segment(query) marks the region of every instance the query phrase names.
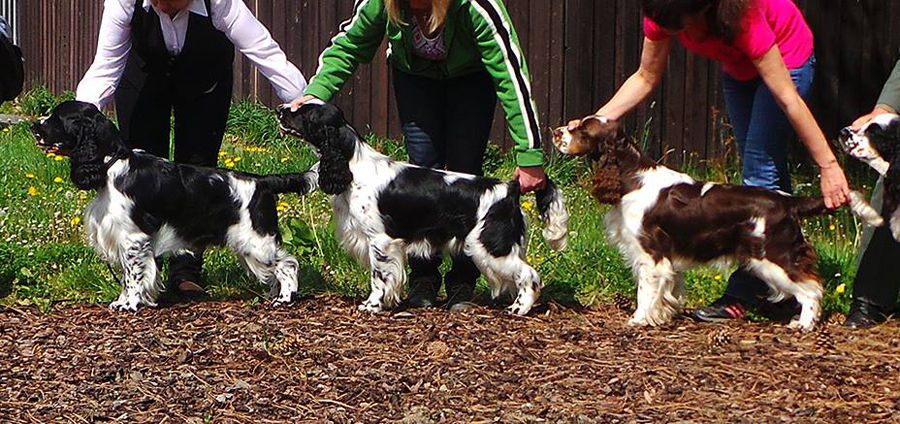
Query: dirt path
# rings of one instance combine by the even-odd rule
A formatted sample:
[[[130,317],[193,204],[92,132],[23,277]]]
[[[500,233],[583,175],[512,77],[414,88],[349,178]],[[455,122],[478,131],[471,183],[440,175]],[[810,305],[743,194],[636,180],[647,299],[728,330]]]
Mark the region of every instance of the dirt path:
[[[432,311],[373,315],[356,313],[355,303],[330,296],[304,300],[285,310],[236,301],[140,310],[136,315],[109,312],[102,306],[65,307],[45,315],[32,310],[0,309],[0,420],[19,422],[90,422],[119,420],[133,422],[390,422],[620,422],[900,422],[900,329],[896,322],[867,332],[849,332],[831,323],[821,334],[801,335],[775,324],[699,325],[684,319],[665,329],[637,330],[622,326],[627,316],[621,311],[578,312],[550,305],[529,318],[510,317],[490,308],[467,314]]]

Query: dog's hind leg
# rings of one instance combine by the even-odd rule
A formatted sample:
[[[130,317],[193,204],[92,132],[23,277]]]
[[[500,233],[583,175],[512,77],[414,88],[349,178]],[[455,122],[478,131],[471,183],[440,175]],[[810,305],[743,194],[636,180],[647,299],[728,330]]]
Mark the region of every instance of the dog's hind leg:
[[[152,246],[149,237],[142,236],[129,238],[120,252],[120,263],[123,271],[122,292],[117,300],[110,304],[110,309],[133,312],[137,311],[141,304],[152,306],[156,306],[156,300],[162,289],[158,280],[158,272]]]
[[[382,234],[369,239],[369,261],[371,269],[371,291],[368,299],[358,306],[360,311],[377,312],[392,308],[398,305],[403,294],[403,287],[406,281],[405,262],[406,257],[401,241]]]
[[[807,332],[812,331],[819,320],[821,313],[821,304],[824,293],[822,286],[811,265],[808,270],[801,270],[800,275],[807,276],[805,280],[793,281],[783,267],[766,259],[759,260],[753,259],[748,262],[747,267],[750,271],[769,285],[773,292],[770,301],[780,299],[788,295],[793,296],[801,306],[801,316],[789,324],[789,328],[797,328]]]
[[[527,314],[539,298],[542,287],[542,281],[539,273],[523,259],[519,253],[524,250],[521,246],[515,245],[509,255],[501,257],[495,257],[485,250],[481,243],[473,239],[467,244],[465,252],[473,254],[472,260],[490,283],[494,299],[504,292],[516,290],[516,297],[514,301],[507,309],[509,313],[522,316]]]
[[[298,290],[298,280],[299,264],[296,258],[281,249],[278,249],[278,256],[275,262],[274,276],[280,287],[280,291],[279,296],[276,302],[282,304],[290,303]]]

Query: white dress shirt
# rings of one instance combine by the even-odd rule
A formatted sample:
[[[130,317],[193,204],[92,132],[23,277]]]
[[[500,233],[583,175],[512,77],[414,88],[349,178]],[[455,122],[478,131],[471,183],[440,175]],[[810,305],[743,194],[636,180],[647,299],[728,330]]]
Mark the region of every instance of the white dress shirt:
[[[242,0],[211,0],[213,26],[225,34],[238,50],[250,60],[270,82],[281,99],[286,102],[299,98],[305,93],[307,81],[297,67],[287,60],[286,56],[267,30],[253,15]],[[105,0],[99,35],[98,49],[94,61],[77,87],[76,100],[93,103],[102,109],[112,97],[124,71],[132,44],[130,27],[135,5],[135,0]],[[174,18],[157,10],[150,0],[144,0],[143,6],[146,11],[153,7],[159,17],[164,40],[169,51],[177,56],[182,50],[187,32],[190,12],[203,16],[210,16],[204,0],[192,0],[187,8],[177,13]]]

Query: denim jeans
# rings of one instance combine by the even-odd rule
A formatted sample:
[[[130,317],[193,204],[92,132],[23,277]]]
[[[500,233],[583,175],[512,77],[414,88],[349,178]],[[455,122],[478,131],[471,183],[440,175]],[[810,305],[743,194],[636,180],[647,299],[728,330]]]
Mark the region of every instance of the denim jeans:
[[[723,86],[726,108],[740,152],[742,160],[742,185],[761,187],[783,191],[788,193],[792,192],[789,170],[787,160],[789,145],[795,133],[792,126],[785,113],[778,104],[769,88],[760,77],[749,81],[738,81],[727,75],[723,75]],[[749,306],[756,306],[762,298],[769,296],[769,288],[765,283],[745,270],[739,269],[730,277],[725,294],[736,298]],[[801,67],[789,71],[798,93],[806,100],[814,79],[816,59],[814,55]]]
[[[483,158],[490,135],[497,99],[495,86],[487,70],[445,80],[441,80],[409,74],[393,68],[393,80],[399,115],[411,163],[421,166],[479,175],[483,174]],[[453,258],[453,265],[446,278],[447,295],[452,296],[461,288],[473,294],[476,280],[480,273],[469,257],[461,255]],[[435,293],[439,290],[441,278],[439,269],[442,259],[440,255],[428,258],[408,258],[411,270],[410,281],[411,289],[420,284],[431,284]]]

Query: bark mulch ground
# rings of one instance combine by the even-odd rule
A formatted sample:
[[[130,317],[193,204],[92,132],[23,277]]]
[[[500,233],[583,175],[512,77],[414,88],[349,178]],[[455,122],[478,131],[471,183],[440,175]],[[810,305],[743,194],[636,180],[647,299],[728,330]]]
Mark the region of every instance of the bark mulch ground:
[[[281,309],[246,301],[212,302],[142,310],[136,314],[112,313],[100,305],[64,307],[47,314],[23,308],[0,309],[0,422],[333,422],[337,423],[380,422],[575,422],[624,423],[647,422],[900,422],[900,330],[896,322],[867,331],[848,332],[832,322],[816,333],[802,335],[777,324],[700,325],[683,318],[665,329],[635,329],[624,326],[628,314],[613,307],[597,311],[577,311],[549,303],[527,318],[510,317],[498,309],[481,308],[470,314],[436,310],[370,314],[356,312],[356,302],[335,297],[315,297]]]

